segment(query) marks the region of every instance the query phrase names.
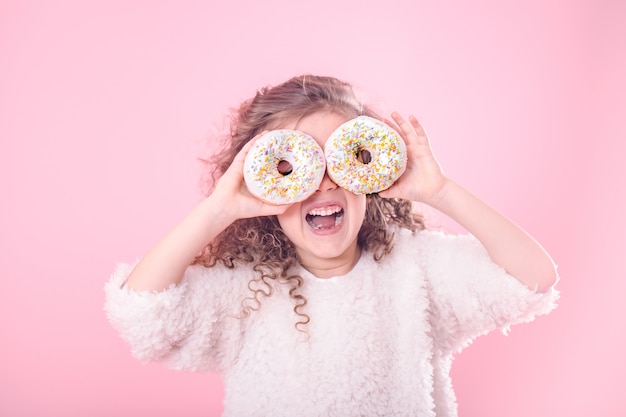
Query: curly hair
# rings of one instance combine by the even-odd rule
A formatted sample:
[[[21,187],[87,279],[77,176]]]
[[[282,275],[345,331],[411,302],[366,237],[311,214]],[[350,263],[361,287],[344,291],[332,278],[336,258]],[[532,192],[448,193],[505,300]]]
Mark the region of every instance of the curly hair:
[[[316,112],[331,111],[351,118],[364,115],[380,119],[373,110],[359,102],[350,84],[332,77],[304,75],[295,77],[277,86],[261,88],[253,98],[243,102],[239,108],[233,112],[229,134],[226,138],[223,149],[208,160],[212,170],[210,180],[212,186],[226,170],[243,146],[260,132],[277,128],[289,121],[296,121]],[[250,296],[242,300],[243,317],[249,316],[252,310],[258,310],[261,306],[261,299],[272,295],[275,284],[288,286],[290,296],[294,303],[294,311],[300,319],[294,325],[299,330],[311,320],[303,310],[308,300],[298,291],[303,285],[303,278],[294,272],[298,263],[295,247],[283,232],[275,216],[238,219],[230,225],[215,238],[193,262],[209,267],[220,263],[229,268],[244,264],[250,264],[257,275],[248,282]],[[394,235],[391,229],[395,226],[409,229],[413,231],[424,228],[423,218],[413,212],[412,202],[400,199],[383,199],[374,193],[367,196],[365,219],[358,235],[357,242],[361,249],[371,253],[375,260],[379,261],[392,250]]]

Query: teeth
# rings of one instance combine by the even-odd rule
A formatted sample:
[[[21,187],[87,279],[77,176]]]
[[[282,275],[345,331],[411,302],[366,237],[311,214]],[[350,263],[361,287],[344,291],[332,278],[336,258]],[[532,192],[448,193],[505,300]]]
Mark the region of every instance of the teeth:
[[[341,208],[337,206],[333,206],[335,207],[327,207],[315,209],[311,210],[308,214],[314,216],[329,216],[337,213],[341,211]]]
[[[309,212],[306,217],[306,221],[313,229],[317,230],[328,229],[332,227],[336,227],[343,222],[344,214],[343,209],[339,206],[329,206],[314,209]]]

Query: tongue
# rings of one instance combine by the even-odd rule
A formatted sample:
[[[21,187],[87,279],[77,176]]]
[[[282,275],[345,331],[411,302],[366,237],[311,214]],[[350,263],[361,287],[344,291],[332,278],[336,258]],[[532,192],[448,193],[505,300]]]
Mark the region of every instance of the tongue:
[[[335,219],[336,217],[335,215],[332,215],[328,216],[311,216],[311,223],[317,228],[321,228],[325,229],[329,228],[334,227],[335,223]]]

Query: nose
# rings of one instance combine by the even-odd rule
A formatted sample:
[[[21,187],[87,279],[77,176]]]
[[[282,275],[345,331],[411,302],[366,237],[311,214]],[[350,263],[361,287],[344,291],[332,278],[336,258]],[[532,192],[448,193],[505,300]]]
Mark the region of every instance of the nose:
[[[327,172],[325,172],[325,173],[317,191],[331,191],[335,190],[338,186],[331,180]]]

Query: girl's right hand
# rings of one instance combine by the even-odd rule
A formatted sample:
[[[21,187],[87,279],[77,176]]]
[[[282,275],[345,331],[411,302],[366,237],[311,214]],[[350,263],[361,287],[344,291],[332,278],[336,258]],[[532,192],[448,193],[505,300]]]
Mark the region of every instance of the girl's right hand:
[[[127,281],[128,287],[138,290],[159,291],[179,282],[186,268],[200,251],[232,222],[241,218],[275,215],[285,211],[290,205],[270,205],[254,197],[247,189],[243,175],[244,159],[258,135],[243,147],[225,173],[218,181],[212,194],[203,200],[180,222],[161,239],[142,259],[132,272]]]
[[[233,220],[244,218],[267,216],[281,214],[289,208],[290,204],[276,205],[267,203],[259,199],[250,193],[245,183],[243,172],[245,158],[255,141],[266,132],[262,132],[244,145],[242,149],[236,156],[230,166],[218,181],[210,197],[214,202],[214,204],[218,204],[232,216]]]

